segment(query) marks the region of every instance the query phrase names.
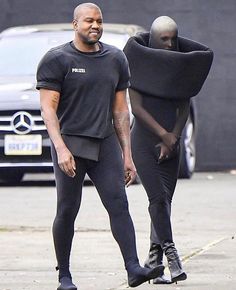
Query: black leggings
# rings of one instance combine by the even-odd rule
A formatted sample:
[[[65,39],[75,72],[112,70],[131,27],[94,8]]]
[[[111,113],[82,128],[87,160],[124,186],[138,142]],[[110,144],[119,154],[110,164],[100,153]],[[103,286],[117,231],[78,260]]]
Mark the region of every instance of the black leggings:
[[[129,213],[124,181],[124,167],[120,149],[116,135],[114,134],[102,141],[99,158],[99,162],[89,160],[75,157],[76,167],[76,176],[71,178],[64,174],[58,166],[57,162],[57,158],[55,150],[52,145],[52,155],[54,164],[54,168],[56,180],[57,194],[57,212],[53,226],[53,232],[54,242],[59,271],[59,276],[69,275],[69,261],[72,241],[74,233],[74,222],[80,207],[81,202],[82,186],[85,175],[87,173],[95,185],[103,204],[109,215],[112,233],[119,245],[126,267],[128,263],[138,261],[136,249],[135,234],[132,220]]]
[[[160,139],[150,134],[144,132],[136,123],[131,133],[132,151],[134,162],[139,176],[148,196],[149,202],[149,211],[152,223],[151,226],[151,241],[155,243],[163,245],[166,242],[173,242],[171,223],[171,204],[176,184],[178,174],[179,162],[179,150],[174,158],[167,160],[160,164],[158,164],[158,157],[155,151],[155,145],[160,142]]]

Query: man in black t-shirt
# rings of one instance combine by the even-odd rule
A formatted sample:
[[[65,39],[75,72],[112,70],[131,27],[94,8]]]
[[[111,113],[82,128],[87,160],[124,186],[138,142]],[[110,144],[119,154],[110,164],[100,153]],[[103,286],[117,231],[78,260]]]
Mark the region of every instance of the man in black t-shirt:
[[[112,232],[121,250],[128,276],[128,282],[131,287],[135,287],[146,281],[155,277],[163,270],[162,266],[152,269],[143,268],[139,264],[136,249],[134,227],[128,209],[128,204],[124,185],[129,185],[135,178],[136,172],[131,155],[130,144],[129,113],[126,101],[126,90],[129,85],[129,70],[127,60],[122,51],[112,46],[99,42],[102,32],[102,15],[99,7],[91,3],[85,3],[75,7],[73,24],[75,36],[73,41],[52,49],[45,55],[38,66],[37,77],[37,88],[40,92],[42,115],[52,142],[52,155],[56,180],[57,194],[57,212],[53,227],[53,236],[58,265],[60,285],[57,290],[73,290],[77,289],[72,280],[69,268],[70,251],[74,232],[74,222],[80,207],[83,180],[87,173],[95,185],[102,201],[109,214]]]

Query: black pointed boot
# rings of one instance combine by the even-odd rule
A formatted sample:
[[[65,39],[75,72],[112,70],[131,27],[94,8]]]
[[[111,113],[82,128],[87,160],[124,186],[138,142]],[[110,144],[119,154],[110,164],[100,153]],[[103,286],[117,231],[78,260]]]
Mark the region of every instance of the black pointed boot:
[[[144,267],[149,268],[154,268],[158,266],[158,265],[162,265],[163,267],[163,251],[160,245],[155,243],[151,242],[149,253],[147,258],[144,264]],[[158,277],[154,278],[153,280],[153,284],[170,284],[171,282],[171,281],[167,279],[167,278],[164,274],[164,267],[163,270]]]
[[[127,272],[128,276],[128,285],[131,287],[136,287],[140,285],[145,282],[149,281],[159,276],[161,272],[163,272],[164,267],[160,265],[154,268],[150,268],[142,267],[138,264],[140,263],[129,263],[126,267]]]
[[[77,288],[72,282],[72,278],[70,277],[65,277],[67,276],[60,278],[59,280],[60,284],[58,288],[56,289],[59,290],[77,290]]]
[[[77,290],[77,287],[73,284],[71,275],[69,269],[69,267],[58,267],[57,265],[56,270],[58,271],[59,269],[59,284],[60,284],[57,290]]]
[[[168,262],[168,266],[170,271],[172,283],[177,283],[177,281],[187,280],[187,275],[183,270],[181,262],[174,244],[173,242],[167,242],[169,243],[164,243],[163,248],[165,254]]]

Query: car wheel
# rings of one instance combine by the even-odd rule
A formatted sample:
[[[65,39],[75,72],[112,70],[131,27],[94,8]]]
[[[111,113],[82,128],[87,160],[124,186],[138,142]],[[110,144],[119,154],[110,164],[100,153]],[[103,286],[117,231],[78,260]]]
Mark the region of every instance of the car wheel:
[[[12,170],[6,169],[1,169],[0,172],[0,179],[2,182],[11,183],[17,183],[21,181],[23,177],[24,174],[25,173],[16,169],[10,169]]]
[[[190,116],[187,121],[183,133],[180,144],[181,148],[180,164],[179,177],[180,178],[186,178],[190,179],[193,174],[195,169],[196,157],[195,135],[195,129],[192,117]]]

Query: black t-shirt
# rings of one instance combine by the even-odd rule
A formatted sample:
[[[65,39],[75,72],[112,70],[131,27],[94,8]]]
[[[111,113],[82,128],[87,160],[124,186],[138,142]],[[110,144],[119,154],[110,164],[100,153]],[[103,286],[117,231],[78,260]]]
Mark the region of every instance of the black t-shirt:
[[[48,51],[39,64],[37,72],[37,89],[43,88],[60,92],[60,100],[57,113],[60,124],[61,134],[67,135],[84,136],[103,139],[108,136],[114,131],[112,123],[112,107],[116,91],[123,90],[129,87],[129,82],[130,74],[127,60],[123,52],[117,48],[113,46],[99,42],[100,48],[99,52],[89,53],[85,53],[77,50],[71,41]]]

